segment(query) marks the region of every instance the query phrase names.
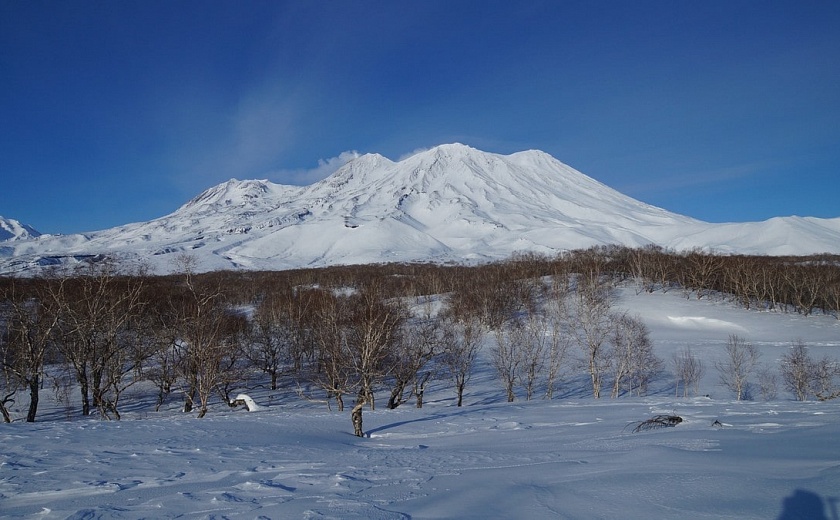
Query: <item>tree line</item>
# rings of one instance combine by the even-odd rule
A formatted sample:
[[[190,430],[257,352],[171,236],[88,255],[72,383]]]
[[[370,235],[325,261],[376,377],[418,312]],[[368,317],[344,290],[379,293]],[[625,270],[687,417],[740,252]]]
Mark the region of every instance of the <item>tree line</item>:
[[[173,275],[152,277],[139,268],[132,272],[108,259],[98,259],[73,270],[57,270],[26,278],[0,278],[0,354],[2,365],[0,412],[10,422],[9,406],[23,395],[28,395],[27,422],[36,419],[40,392],[48,385],[82,414],[118,420],[125,392],[134,385],[154,388],[156,409],[177,396],[185,411],[204,417],[214,397],[231,404],[231,394],[262,374],[273,389],[293,385],[302,397],[323,400],[343,411],[349,397],[360,415],[362,406],[376,407],[376,394],[387,394],[387,407],[394,408],[411,400],[420,408],[430,381],[448,380],[460,406],[481,348],[486,348],[507,399],[553,397],[571,374],[585,373],[593,396],[644,395],[666,364],[655,356],[645,325],[637,317],[613,309],[614,291],[618,284],[633,284],[642,292],[680,290],[688,297],[729,299],[743,306],[809,314],[819,312],[840,317],[840,256],[756,257],[714,255],[699,251],[677,253],[657,248],[598,247],[550,257],[527,253],[484,265],[385,264],[267,272],[227,271],[196,274],[193,258],[180,256]],[[799,396],[832,397],[832,364],[810,360],[804,350],[804,361],[787,365],[807,368],[804,384],[783,382]],[[695,388],[703,369],[689,350],[671,360],[677,389]],[[740,399],[744,388],[736,370],[733,388]]]

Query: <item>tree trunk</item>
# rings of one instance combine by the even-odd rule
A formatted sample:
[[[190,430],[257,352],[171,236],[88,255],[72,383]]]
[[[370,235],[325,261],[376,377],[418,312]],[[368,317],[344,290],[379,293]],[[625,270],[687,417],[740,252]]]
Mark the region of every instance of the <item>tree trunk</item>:
[[[84,378],[80,378],[80,390],[82,398],[82,412],[83,416],[90,416],[91,406],[89,394],[89,389],[87,379],[85,376]]]
[[[594,360],[590,358],[590,370],[591,380],[593,388],[593,397],[597,399],[600,398],[601,390],[601,380],[599,372]]]
[[[514,388],[513,382],[509,382],[504,386],[506,386],[507,402],[513,402],[515,401],[515,397]]]
[[[431,373],[426,373],[420,381],[415,381],[414,388],[414,393],[416,397],[416,408],[422,408],[423,406],[424,393],[426,384],[431,377]]]
[[[184,413],[190,413],[193,408],[196,391],[195,387],[191,387],[185,395]]]
[[[169,383],[162,383],[158,387],[158,396],[155,408],[156,413],[160,408],[165,401],[171,390],[171,387]]]
[[[93,368],[92,378],[93,388],[92,390],[93,404],[101,413],[105,408],[104,391],[101,384],[103,375],[102,368]]]
[[[621,375],[616,375],[615,378],[611,394],[611,398],[615,398],[619,397],[621,389],[622,377]]]
[[[37,374],[29,381],[30,401],[26,422],[35,422],[39,399],[40,378]]]
[[[14,402],[13,397],[16,392],[13,392],[0,398],[0,414],[2,414],[3,420],[6,423],[11,423],[12,419],[7,407],[6,406],[6,402]]]
[[[388,409],[394,409],[404,402],[403,396],[405,388],[407,382],[405,381],[398,380],[392,390],[387,406]]]
[[[362,382],[362,387],[360,391],[360,398],[364,401],[370,404],[370,409],[375,411],[375,398],[373,390],[373,383],[369,379],[365,378]]]
[[[114,419],[118,421],[121,420],[121,416],[118,410],[119,394],[120,393],[116,393],[113,400],[108,400],[106,405],[106,409],[110,411],[114,415]]]

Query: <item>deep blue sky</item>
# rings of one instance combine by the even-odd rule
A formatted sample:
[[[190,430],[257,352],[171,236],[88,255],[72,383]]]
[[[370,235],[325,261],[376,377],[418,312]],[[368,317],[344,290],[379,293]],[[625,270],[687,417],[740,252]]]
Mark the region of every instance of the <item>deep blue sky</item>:
[[[54,234],[88,231],[164,216],[206,188],[231,178],[265,178],[287,184],[309,183],[349,151],[377,152],[395,160],[418,149],[456,141],[499,154],[539,148],[582,172],[637,199],[680,213],[712,222],[760,220],[785,215],[839,217],[840,208],[840,1],[669,1],[341,1],[61,1],[3,0],[0,4],[0,214]]]

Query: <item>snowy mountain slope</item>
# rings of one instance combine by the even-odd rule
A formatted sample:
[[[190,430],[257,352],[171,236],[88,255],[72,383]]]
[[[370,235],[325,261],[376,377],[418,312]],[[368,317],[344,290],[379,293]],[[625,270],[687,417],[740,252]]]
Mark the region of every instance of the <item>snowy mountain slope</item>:
[[[752,252],[771,255],[792,255],[827,252],[836,253],[840,247],[840,218],[826,219],[792,216],[790,217],[775,217],[762,222],[732,223],[708,225],[701,229],[670,242],[675,249],[708,248],[710,243],[715,250],[725,253]]]
[[[375,153],[359,156],[322,181],[303,187],[280,185],[264,180],[230,181],[206,190],[173,213],[160,218],[83,235],[49,236],[16,242],[0,252],[0,269],[7,272],[51,263],[75,261],[103,253],[143,261],[156,272],[169,272],[176,256],[185,252],[195,257],[201,270],[233,268],[279,269],[309,266],[400,261],[477,261],[504,258],[517,251],[534,251],[549,254],[601,244],[640,246],[652,243],[679,249],[699,247],[727,252],[778,254],[840,253],[840,219],[782,218],[759,223],[710,224],[653,207],[619,193],[537,150],[504,155],[483,152],[457,143],[432,148],[396,163]]]
[[[7,218],[0,216],[0,242],[10,240],[22,240],[39,236],[39,232],[33,228],[16,220]]]

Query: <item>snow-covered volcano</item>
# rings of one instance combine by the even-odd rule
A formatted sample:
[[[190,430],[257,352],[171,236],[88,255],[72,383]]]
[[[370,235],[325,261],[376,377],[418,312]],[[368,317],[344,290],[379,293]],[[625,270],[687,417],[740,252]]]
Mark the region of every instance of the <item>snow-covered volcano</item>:
[[[30,226],[13,219],[5,218],[0,215],[0,242],[15,240],[22,240],[39,236],[41,233]]]
[[[710,224],[653,207],[619,193],[538,150],[504,155],[483,152],[458,143],[439,146],[396,162],[376,154],[363,155],[347,163],[328,178],[306,187],[279,185],[264,180],[228,181],[205,191],[167,217],[82,235],[50,236],[4,244],[0,261],[5,271],[104,254],[143,260],[156,272],[169,272],[177,256],[185,251],[196,258],[200,270],[235,268],[264,269],[402,261],[478,261],[504,258],[517,251],[534,251],[548,254],[600,244],[646,245],[651,243],[683,250],[698,247],[727,252],[782,254],[840,253],[840,219],[778,218],[759,223]]]

